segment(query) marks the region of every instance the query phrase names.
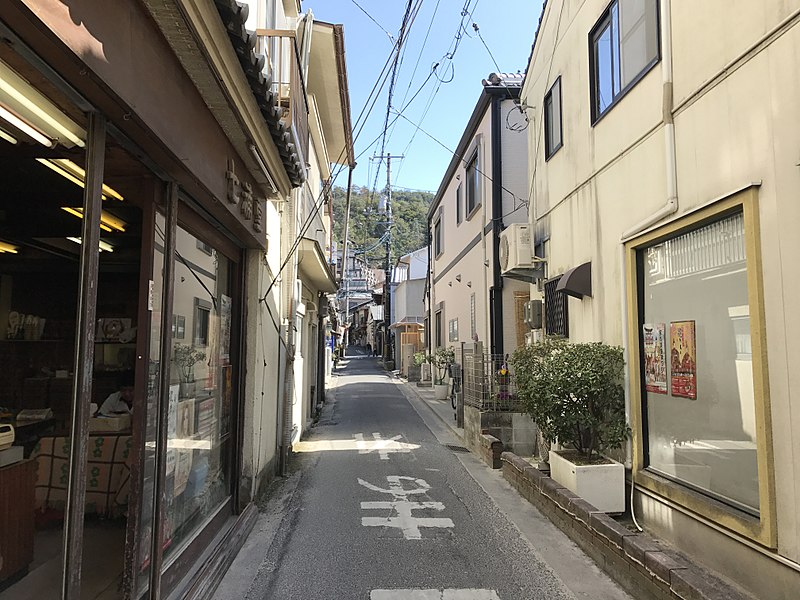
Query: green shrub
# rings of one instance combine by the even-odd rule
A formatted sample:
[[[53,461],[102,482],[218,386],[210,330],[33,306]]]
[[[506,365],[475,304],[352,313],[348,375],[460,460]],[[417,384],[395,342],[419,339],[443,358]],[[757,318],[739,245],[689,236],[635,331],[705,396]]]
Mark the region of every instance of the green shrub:
[[[624,391],[624,360],[621,348],[599,343],[570,344],[564,341],[550,339],[538,344],[518,348],[510,359],[514,369],[518,397],[524,401],[527,411],[538,426],[545,440],[572,447],[589,460],[593,455],[620,448],[630,433],[625,418]]]
[[[430,361],[436,369],[437,373],[436,384],[442,384],[444,380],[449,365],[455,363],[455,350],[451,347],[439,347],[430,358],[429,356]]]

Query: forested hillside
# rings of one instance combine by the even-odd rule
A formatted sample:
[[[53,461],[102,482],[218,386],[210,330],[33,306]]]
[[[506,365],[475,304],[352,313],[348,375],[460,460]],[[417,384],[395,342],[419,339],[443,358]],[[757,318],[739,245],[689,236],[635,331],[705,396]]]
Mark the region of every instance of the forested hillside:
[[[428,192],[400,190],[393,190],[392,195],[393,226],[392,231],[392,251],[393,261],[399,256],[423,247],[426,243],[425,239],[427,212],[434,195]],[[385,258],[385,245],[378,243],[385,230],[386,216],[378,212],[378,199],[381,192],[377,192],[371,200],[369,188],[354,186],[351,195],[351,204],[349,237],[358,249],[368,249],[367,260],[374,266],[383,267]],[[334,227],[334,238],[340,246],[343,240],[346,202],[346,187],[333,187]]]

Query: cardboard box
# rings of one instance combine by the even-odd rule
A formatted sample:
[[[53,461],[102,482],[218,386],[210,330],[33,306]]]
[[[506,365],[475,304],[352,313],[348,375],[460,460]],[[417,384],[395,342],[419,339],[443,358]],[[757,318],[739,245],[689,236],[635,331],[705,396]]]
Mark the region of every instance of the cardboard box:
[[[131,427],[131,415],[129,414],[110,417],[100,416],[91,418],[89,422],[89,432],[115,432],[129,430]]]
[[[23,446],[12,446],[4,450],[0,450],[0,468],[20,461],[24,458],[24,450]]]

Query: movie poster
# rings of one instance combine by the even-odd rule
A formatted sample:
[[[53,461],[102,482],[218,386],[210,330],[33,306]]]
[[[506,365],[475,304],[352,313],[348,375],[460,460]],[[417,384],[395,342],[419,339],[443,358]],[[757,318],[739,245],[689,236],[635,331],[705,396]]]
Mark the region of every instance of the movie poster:
[[[695,321],[679,321],[670,323],[671,351],[671,392],[672,396],[697,399],[696,378],[696,350]]]
[[[668,386],[667,378],[666,333],[664,322],[655,324],[643,324],[645,387],[648,392],[663,394],[667,394]]]

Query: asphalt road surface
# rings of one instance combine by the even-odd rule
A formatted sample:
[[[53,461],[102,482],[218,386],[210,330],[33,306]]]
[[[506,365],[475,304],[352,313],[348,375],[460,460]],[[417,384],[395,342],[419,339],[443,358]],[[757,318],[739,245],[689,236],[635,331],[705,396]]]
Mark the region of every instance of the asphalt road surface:
[[[300,444],[298,485],[247,592],[246,599],[351,600],[555,600],[580,597],[628,598],[585,558],[576,563],[586,572],[568,570],[590,592],[574,594],[575,588],[545,562],[543,553],[511,522],[464,465],[470,460],[472,470],[485,469],[470,456],[445,444],[456,439],[432,431],[427,407],[406,397],[409,391],[378,368],[376,358],[359,357],[348,360],[338,379],[334,399],[307,440]],[[581,552],[569,544],[561,552]],[[593,595],[594,578],[600,591]]]

